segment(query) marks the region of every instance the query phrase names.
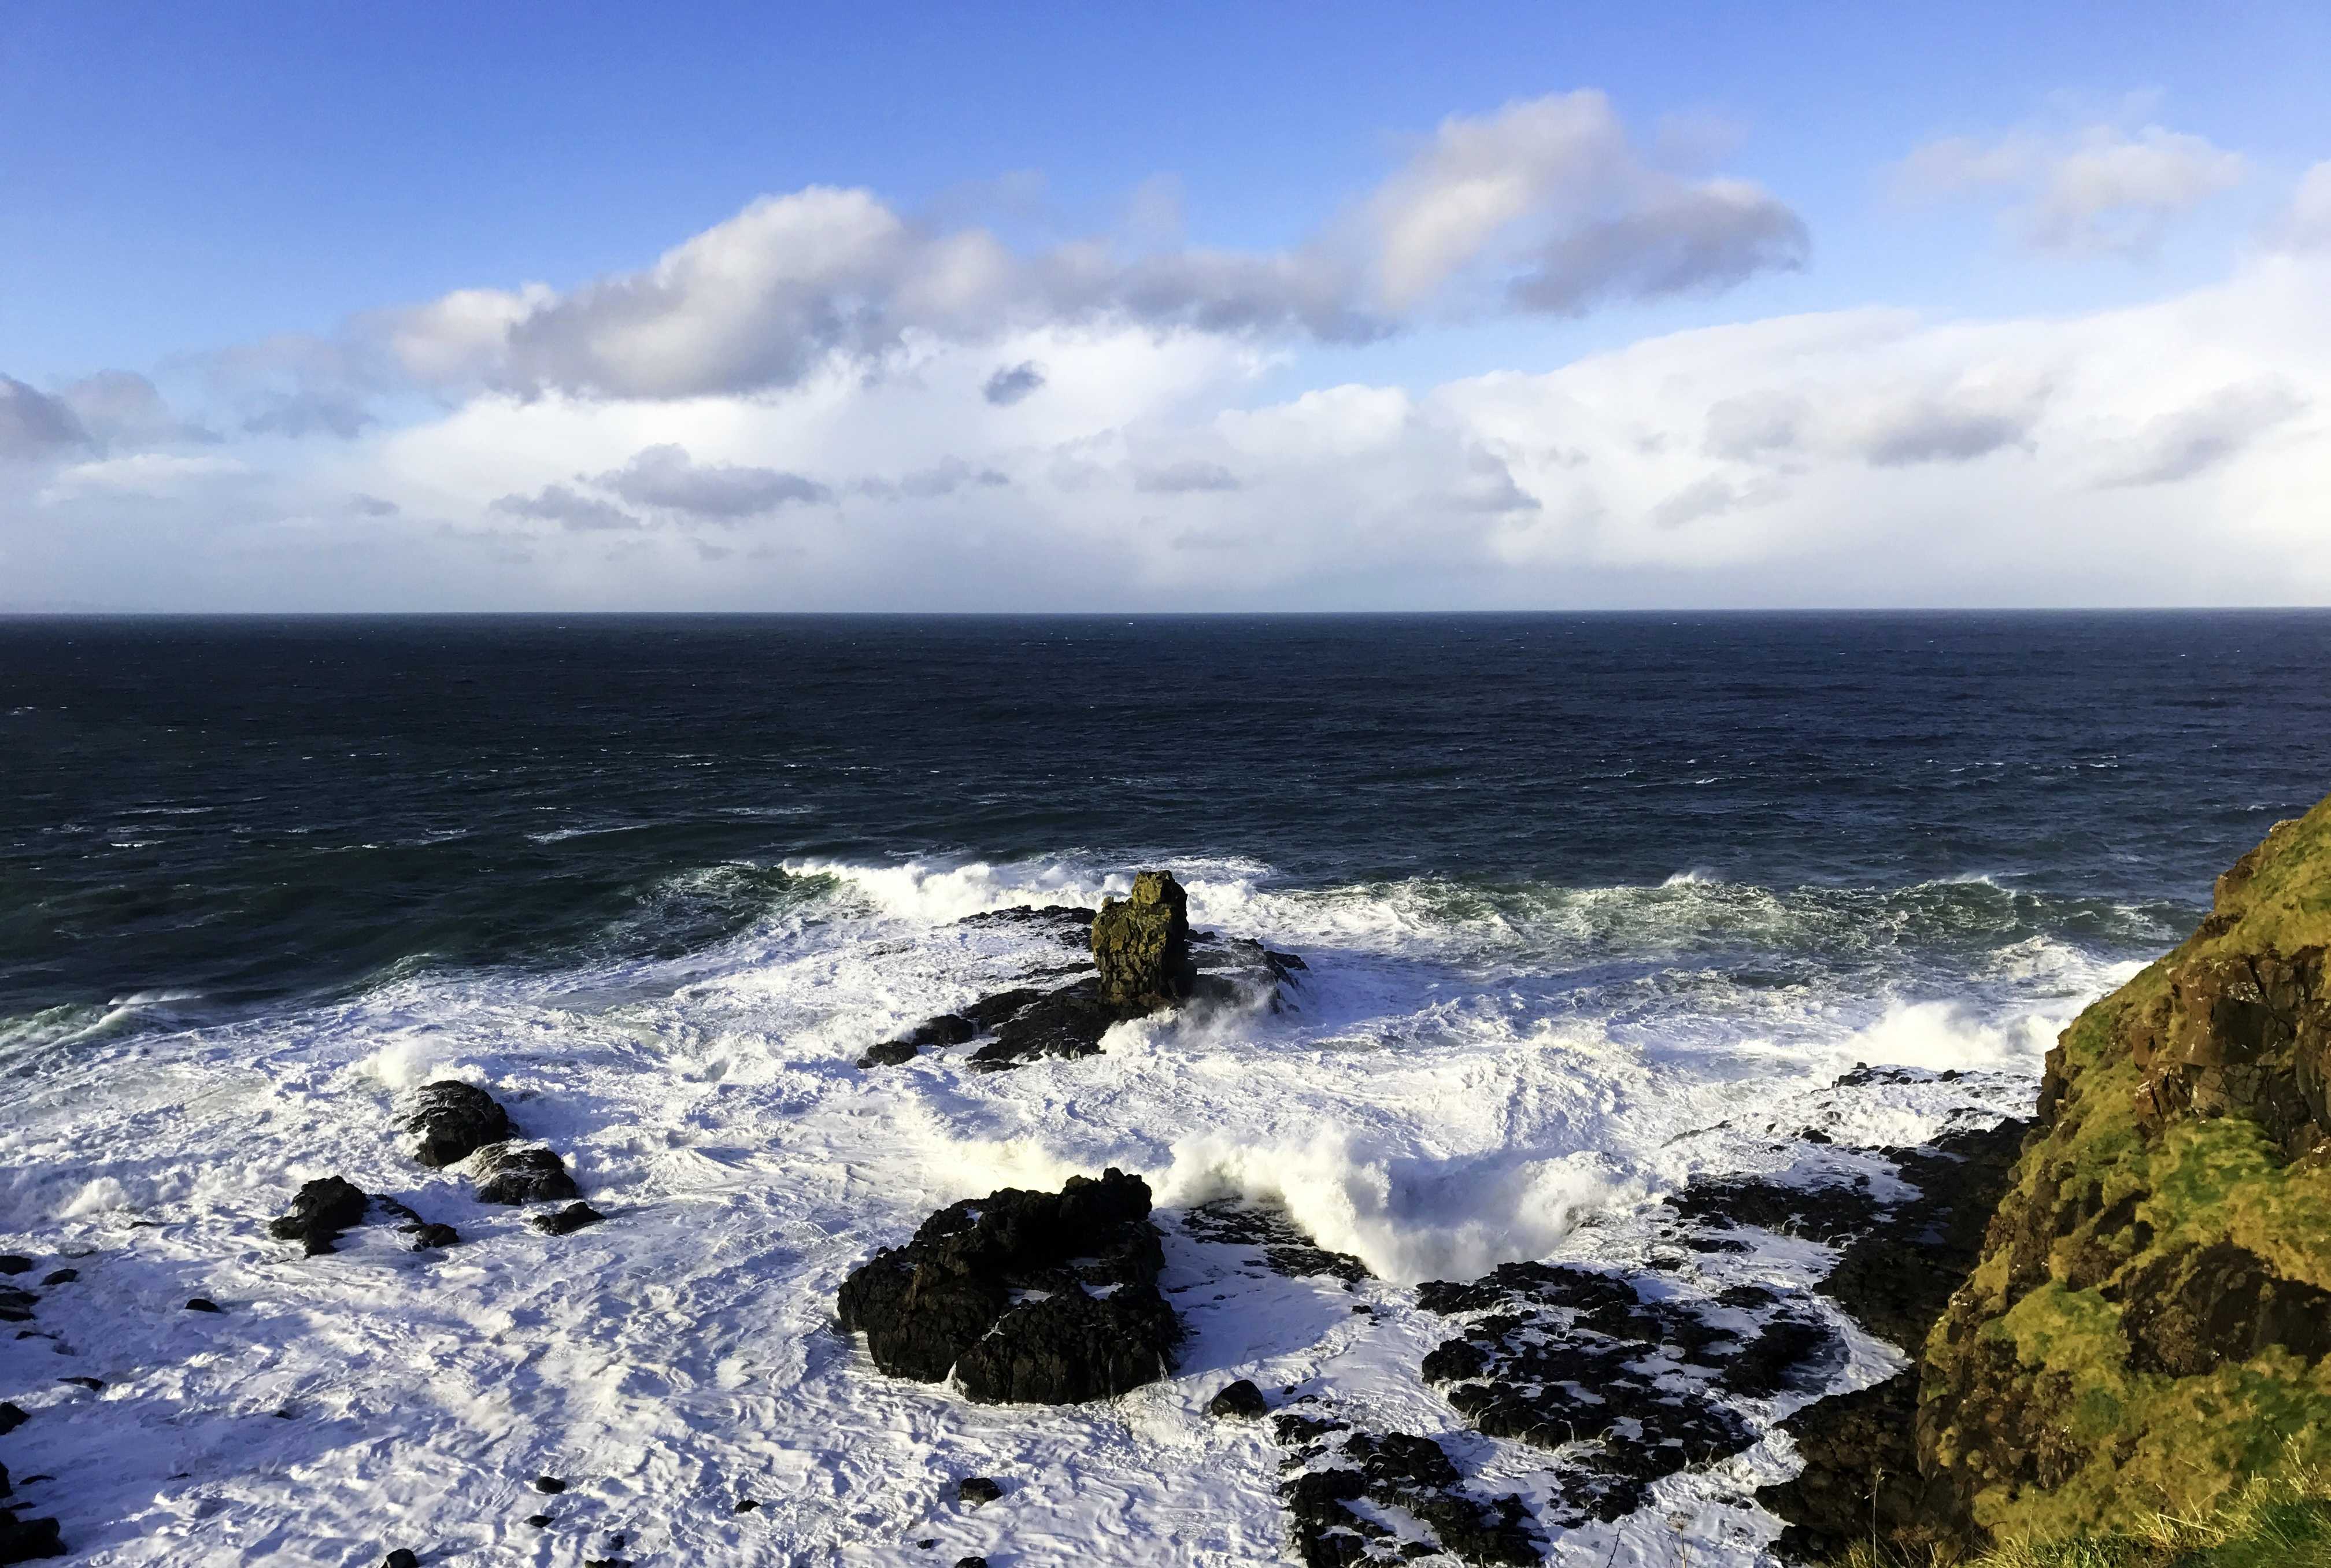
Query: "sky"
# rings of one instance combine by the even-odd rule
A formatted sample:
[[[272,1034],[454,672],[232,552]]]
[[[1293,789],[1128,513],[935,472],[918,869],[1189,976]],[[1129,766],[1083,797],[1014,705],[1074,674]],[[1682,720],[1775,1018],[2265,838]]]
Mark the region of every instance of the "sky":
[[[0,51],[0,611],[1166,611],[2293,604],[2331,600],[2331,6],[2156,5],[1214,6],[70,5],[16,0]]]

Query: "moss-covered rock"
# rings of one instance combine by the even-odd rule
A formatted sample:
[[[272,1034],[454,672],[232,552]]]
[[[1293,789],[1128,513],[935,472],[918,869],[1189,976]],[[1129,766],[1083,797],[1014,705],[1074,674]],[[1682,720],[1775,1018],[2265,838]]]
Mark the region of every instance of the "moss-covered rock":
[[[1092,925],[1091,947],[1099,975],[1099,999],[1111,1006],[1149,1008],[1170,1005],[1189,996],[1196,977],[1190,952],[1186,892],[1167,871],[1139,872],[1126,900],[1106,899]]]
[[[1917,1457],[1946,1533],[1971,1545],[1989,1536],[2043,1539],[2133,1528],[2153,1514],[2207,1510],[2261,1471],[2331,1461],[2331,977],[2324,974],[2324,948],[2331,940],[2331,801],[2279,826],[2218,882],[2213,910],[2188,941],[2079,1016],[2049,1055],[2036,1134],[2027,1143],[1974,1267],[1927,1339],[1920,1372]]]

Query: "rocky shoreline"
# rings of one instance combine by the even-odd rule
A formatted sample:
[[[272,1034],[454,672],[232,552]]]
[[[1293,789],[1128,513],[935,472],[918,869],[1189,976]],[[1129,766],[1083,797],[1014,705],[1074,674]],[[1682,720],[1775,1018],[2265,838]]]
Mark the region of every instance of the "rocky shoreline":
[[[1999,1512],[1936,1456],[1943,1432],[2003,1458],[2019,1487],[2044,1490],[2072,1472],[2034,1448],[2030,1413],[2062,1403],[2062,1389],[1974,1346],[2007,1305],[2045,1285],[2103,1290],[2126,1320],[2132,1364],[2154,1377],[2201,1377],[2234,1354],[2321,1359],[2330,1294],[2289,1261],[2203,1240],[2165,1253],[2155,1243],[2175,1225],[2148,1187],[2076,1178],[2046,1153],[2095,1101],[2075,1029],[2051,1058],[2037,1120],[1962,1118],[1920,1147],[1858,1146],[1814,1126],[1768,1129],[1778,1174],[1696,1179],[1649,1208],[1653,1240],[1643,1266],[1511,1261],[1476,1278],[1386,1288],[1359,1258],[1323,1247],[1280,1211],[1232,1200],[1190,1202],[1160,1214],[1148,1181],[1110,1166],[1047,1191],[1004,1186],[932,1212],[905,1240],[865,1246],[833,1297],[834,1324],[867,1357],[857,1374],[944,1384],[975,1404],[1072,1404],[1116,1399],[1175,1373],[1189,1323],[1164,1280],[1166,1233],[1244,1258],[1254,1269],[1353,1291],[1356,1319],[1394,1300],[1419,1339],[1413,1377],[1443,1413],[1432,1430],[1302,1388],[1227,1379],[1207,1397],[1210,1420],[1259,1423],[1278,1449],[1288,1547],[1308,1568],[1428,1559],[1498,1566],[1541,1562],[1558,1532],[1634,1516],[1675,1477],[1710,1475],[1781,1440],[1803,1463],[1791,1478],[1740,1491],[1784,1525],[1770,1550],[1787,1562],[1820,1563],[1870,1539],[1905,1550],[1955,1552],[1984,1541]],[[1300,956],[1190,928],[1186,895],[1169,874],[1144,871],[1126,900],[1004,908],[963,922],[1043,933],[1062,959],[863,1051],[858,1070],[946,1074],[1025,1071],[1102,1052],[1111,1029],[1171,1010],[1298,1008],[1308,971]],[[2310,1170],[2331,1136],[2323,1089],[2331,1030],[2319,948],[2203,952],[2098,1008],[2143,1078],[2133,1122],[2155,1145],[2194,1119],[2251,1124],[2283,1164]],[[488,1087],[439,1079],[404,1095],[390,1128],[405,1159],[467,1178],[477,1202],[522,1209],[532,1230],[560,1238],[602,1222],[557,1148],[529,1138]],[[333,1174],[305,1183],[266,1231],[312,1259],[376,1226],[428,1259],[465,1243],[452,1226]],[[25,1488],[71,1483],[0,1471],[0,1564],[65,1554],[58,1519],[24,1506]],[[78,1272],[0,1257],[0,1317],[41,1336],[40,1311]],[[1854,1331],[1897,1348],[1912,1364],[1867,1386],[1836,1393]],[[1467,1434],[1519,1447],[1539,1467],[1527,1492],[1483,1478]],[[2195,944],[2241,937],[2259,867],[2238,868]],[[1817,1259],[1795,1286],[1744,1279],[1733,1263],[1783,1244]],[[1956,1077],[1861,1068],[1829,1086],[1836,1103]],[[1012,1477],[964,1478],[956,1502],[976,1510],[1008,1496]],[[0,1404],[0,1446],[27,1412]],[[235,1307],[197,1296],[186,1309],[231,1315]],[[398,1545],[391,1563],[428,1561]]]

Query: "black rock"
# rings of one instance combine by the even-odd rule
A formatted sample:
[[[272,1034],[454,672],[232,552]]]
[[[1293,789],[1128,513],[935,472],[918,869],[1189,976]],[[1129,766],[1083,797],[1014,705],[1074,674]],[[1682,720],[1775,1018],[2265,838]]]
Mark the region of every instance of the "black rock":
[[[301,1241],[308,1256],[331,1252],[340,1232],[363,1221],[369,1197],[360,1189],[336,1175],[310,1181],[301,1185],[288,1212],[270,1223],[270,1233],[279,1240]]]
[[[739,1515],[757,1509],[760,1505],[756,1500],[749,1497],[740,1497],[733,1506],[732,1513]]]
[[[983,1556],[967,1556],[957,1560],[955,1568],[988,1568],[988,1561]]]
[[[0,1499],[10,1496],[12,1488],[8,1473],[5,1465],[0,1465]]]
[[[964,1478],[958,1482],[956,1490],[958,1502],[973,1508],[998,1500],[1004,1493],[1001,1484],[990,1478],[975,1476]]]
[[[480,1151],[477,1194],[481,1202],[509,1205],[577,1199],[581,1194],[559,1155],[546,1146],[501,1143]]]
[[[423,1222],[411,1230],[414,1239],[414,1246],[416,1250],[441,1249],[459,1244],[461,1240],[454,1227],[448,1224],[434,1222]]]
[[[535,1488],[541,1493],[554,1495],[563,1493],[566,1488],[566,1483],[560,1478],[544,1475],[537,1478],[534,1483]]]
[[[1561,1458],[1550,1473],[1565,1525],[1616,1521],[1643,1505],[1652,1483],[1670,1474],[1741,1453],[1755,1440],[1747,1423],[1724,1402],[1717,1376],[1740,1350],[1735,1335],[1679,1300],[1641,1300],[1633,1286],[1619,1275],[1566,1265],[1515,1262],[1470,1284],[1429,1283],[1418,1290],[1419,1306],[1440,1314],[1481,1314],[1424,1358],[1425,1381],[1445,1386],[1450,1403],[1482,1432],[1555,1450]],[[1796,1347],[1782,1337],[1757,1358],[1751,1376],[1761,1375]]]
[[[185,1310],[217,1314],[223,1310],[215,1302],[206,1297],[197,1297],[188,1299],[185,1305]]]
[[[514,1130],[504,1108],[487,1092],[463,1081],[443,1080],[424,1085],[414,1094],[397,1125],[411,1136],[410,1154],[423,1164],[438,1169],[468,1157],[479,1149],[511,1138]]]
[[[11,1276],[30,1271],[35,1265],[31,1259],[20,1255],[7,1254],[0,1256],[0,1275]]]
[[[75,1281],[79,1277],[78,1270],[71,1268],[63,1268],[52,1271],[42,1280],[43,1287],[52,1287]]]
[[[1365,1263],[1356,1256],[1322,1249],[1280,1208],[1246,1204],[1232,1200],[1218,1200],[1189,1209],[1182,1217],[1185,1232],[1203,1241],[1248,1245],[1259,1249],[1261,1263],[1286,1278],[1331,1277],[1351,1284],[1375,1278]]]
[[[389,1552],[384,1561],[383,1568],[419,1568],[419,1560],[414,1553],[408,1549],[399,1548]]]
[[[603,1221],[606,1217],[579,1200],[554,1212],[535,1214],[528,1220],[532,1227],[547,1234],[563,1236]]]
[[[1042,1059],[1075,1059],[1099,1053],[1102,1036],[1118,1022],[1146,1014],[1147,1008],[1104,1002],[1097,980],[1087,979],[1049,993],[1037,993],[994,1026],[995,1039],[975,1052],[969,1060],[975,1069],[994,1070]]]
[[[59,1535],[59,1521],[53,1517],[18,1520],[10,1510],[0,1509],[0,1565],[67,1555],[67,1551]]]
[[[1521,1567],[1540,1563],[1544,1555],[1525,1503],[1515,1494],[1489,1497],[1469,1490],[1441,1445],[1427,1437],[1362,1431],[1337,1419],[1283,1411],[1272,1422],[1278,1441],[1295,1449],[1285,1464],[1299,1471],[1280,1486],[1298,1555],[1308,1568],[1343,1568],[1362,1562],[1445,1553],[1470,1564]],[[1404,1512],[1431,1533],[1429,1540],[1401,1543],[1375,1516],[1390,1508]],[[1373,1506],[1365,1512],[1349,1506],[1363,1501]]]
[[[24,1423],[28,1418],[27,1412],[13,1402],[0,1402],[0,1435],[5,1435]]]
[[[1099,1180],[1072,1176],[1059,1194],[1005,1189],[932,1214],[906,1247],[887,1249],[852,1273],[839,1292],[838,1309],[844,1330],[863,1333],[877,1366],[889,1374],[937,1383],[955,1372],[969,1397],[986,1402],[1069,1402],[1115,1395],[1158,1378],[1182,1330],[1156,1286],[1163,1257],[1145,1182],[1111,1168]]]
[[[1241,1379],[1224,1387],[1209,1402],[1206,1408],[1209,1415],[1219,1418],[1256,1419],[1267,1413],[1268,1406],[1261,1391],[1251,1381]]]
[[[32,1320],[33,1309],[39,1298],[32,1293],[0,1287],[0,1321],[12,1322],[27,1322]]]
[[[960,1044],[975,1038],[985,1026],[960,1013],[944,1013],[925,1021],[902,1037],[873,1046],[857,1063],[861,1069],[882,1065],[896,1065],[914,1058],[923,1048]]]
[[[58,1382],[93,1392],[101,1392],[107,1385],[104,1380],[86,1375],[73,1375],[59,1378]]]
[[[547,1514],[537,1514],[527,1518],[524,1522],[538,1529],[546,1527],[554,1522],[554,1516]]]

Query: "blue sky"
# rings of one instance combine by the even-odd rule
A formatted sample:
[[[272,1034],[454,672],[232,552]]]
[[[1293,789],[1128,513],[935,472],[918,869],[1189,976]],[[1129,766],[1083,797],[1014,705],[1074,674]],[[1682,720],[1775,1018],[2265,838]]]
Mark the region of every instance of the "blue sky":
[[[2310,307],[2309,172],[2331,155],[2331,6],[2263,5],[2207,16],[2188,6],[1116,7],[117,6],[33,5],[0,41],[0,372],[23,390],[0,498],[0,557],[23,602],[157,607],[1166,607],[1503,603],[2003,602],[2239,601],[2240,573],[2196,584],[2164,534],[2151,565],[2080,582],[2080,541],[2001,536],[1977,570],[1898,572],[1902,528],[1941,555],[1950,504],[2060,515],[2071,491],[2126,536],[2184,525],[2238,550],[2305,530],[2286,496],[2322,466],[2314,322]],[[716,369],[614,367],[558,334],[612,330],[583,300],[751,208],[821,186],[855,192],[920,235],[980,235],[1040,274],[923,317],[883,297],[904,334],[775,345]],[[1947,423],[1948,482],[1916,486],[1914,523],[1888,487],[1926,437],[1842,429],[1720,451],[1711,409],[1764,396],[1822,413],[1880,394]],[[900,389],[1070,356],[1113,392],[1038,419],[1074,374],[995,431],[899,404]],[[1394,250],[1485,157],[1527,189],[1501,222],[1400,281]],[[1819,348],[1769,343],[1691,399],[1643,391],[1628,356],[1698,365],[1677,333],[1743,333],[1807,322]],[[536,358],[433,341],[425,374],[385,321],[466,291],[495,291],[494,328],[535,335]],[[1062,284],[1063,250],[1089,241],[1118,257],[1231,255],[1246,272],[1231,304],[1176,271],[1167,310],[1145,275]],[[738,496],[785,495],[769,514],[692,513],[648,483],[576,488],[669,446]],[[1315,466],[1365,426],[1388,468],[1425,487],[1400,503],[1330,494]],[[748,237],[760,268],[862,216],[854,207]],[[2157,497],[2143,450],[2145,433],[2216,453]],[[2156,330],[2155,385],[2099,365],[2117,336]],[[88,388],[100,371],[142,376],[157,401],[129,420]],[[1688,446],[1710,466],[1625,472],[1641,451]],[[1870,311],[1909,312],[1847,352],[1834,328]],[[1763,530],[1676,548],[1682,517]],[[853,275],[783,320],[863,306]],[[2257,592],[2331,589],[2313,555]],[[1438,448],[1393,459],[1385,431],[1431,424]],[[1568,281],[1527,289],[1530,256],[1560,254]],[[775,331],[768,310],[743,308],[711,335]],[[2128,451],[2070,450],[2117,419]],[[1460,500],[1437,532],[1426,468]],[[818,439],[850,452],[850,473],[816,468]],[[479,472],[481,438],[528,454]],[[554,484],[611,508],[561,516]],[[2230,289],[2239,325],[2189,302]],[[975,488],[930,479],[949,463],[993,477]],[[1366,403],[1337,388],[1401,394],[1405,415]],[[494,536],[482,565],[442,542]],[[1257,317],[1252,270],[1280,271]],[[1144,553],[1164,530],[1191,560]]]

